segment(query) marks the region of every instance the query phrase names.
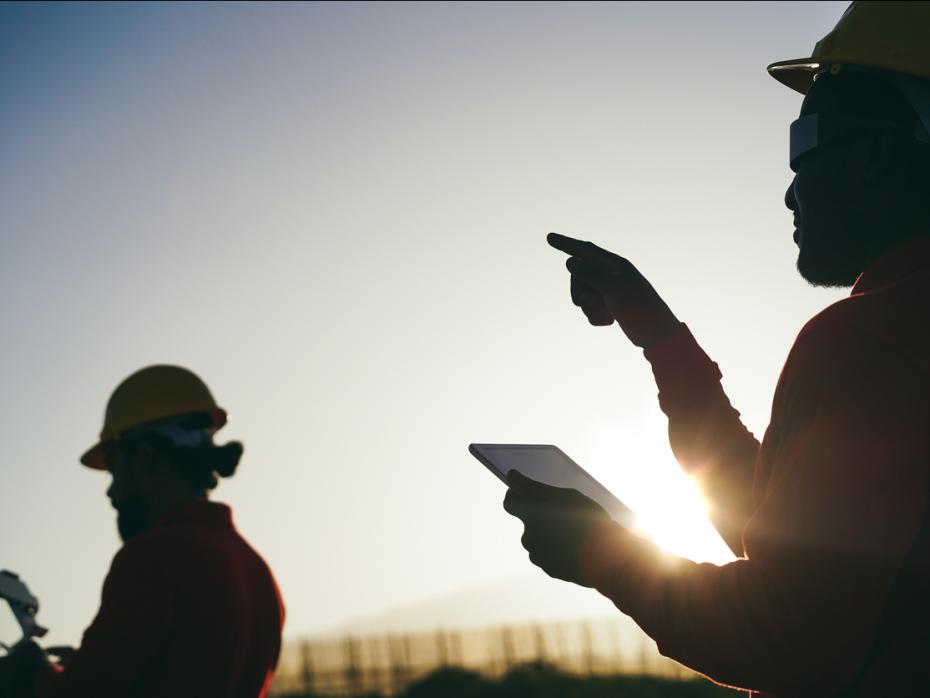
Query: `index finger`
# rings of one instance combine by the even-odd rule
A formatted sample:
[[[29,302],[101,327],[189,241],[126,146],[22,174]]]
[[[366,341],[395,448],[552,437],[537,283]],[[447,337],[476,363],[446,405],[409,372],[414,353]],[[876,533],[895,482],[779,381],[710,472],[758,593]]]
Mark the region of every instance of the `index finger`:
[[[554,248],[573,256],[596,262],[608,262],[613,261],[615,255],[612,253],[599,247],[591,242],[579,240],[552,232],[547,235],[547,242]]]

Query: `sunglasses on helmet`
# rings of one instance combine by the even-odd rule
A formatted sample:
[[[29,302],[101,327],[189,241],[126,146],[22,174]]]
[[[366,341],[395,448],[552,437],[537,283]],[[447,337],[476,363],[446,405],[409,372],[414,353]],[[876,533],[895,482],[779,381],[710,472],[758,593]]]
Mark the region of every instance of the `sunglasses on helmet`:
[[[842,114],[824,114],[814,113],[797,118],[790,126],[789,165],[793,171],[797,172],[798,161],[800,157],[818,148],[840,140],[861,131],[876,128],[891,129],[906,133],[910,129],[891,121],[862,115]]]

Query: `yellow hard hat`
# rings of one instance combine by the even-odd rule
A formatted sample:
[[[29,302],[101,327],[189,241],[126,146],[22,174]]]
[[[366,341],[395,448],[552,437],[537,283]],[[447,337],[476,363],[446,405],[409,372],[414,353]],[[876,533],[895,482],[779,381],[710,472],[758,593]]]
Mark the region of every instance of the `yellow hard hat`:
[[[169,365],[153,365],[135,372],[119,384],[112,394],[107,404],[103,426],[98,443],[81,456],[81,462],[90,468],[105,470],[104,448],[106,444],[133,429],[150,423],[194,413],[204,413],[210,416],[212,423],[212,431],[216,431],[226,423],[228,413],[218,406],[205,383],[191,371],[181,367]]]
[[[930,78],[930,1],[853,1],[832,31],[816,44],[810,57],[780,61],[769,65],[767,69],[772,76],[789,87],[806,95],[817,73],[825,69],[839,70],[844,64],[878,69],[920,78]]]

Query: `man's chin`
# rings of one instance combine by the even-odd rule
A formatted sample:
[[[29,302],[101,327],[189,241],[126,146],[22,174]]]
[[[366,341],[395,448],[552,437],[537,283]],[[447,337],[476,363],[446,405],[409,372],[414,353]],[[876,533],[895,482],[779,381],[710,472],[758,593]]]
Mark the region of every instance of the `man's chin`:
[[[137,513],[132,513],[119,511],[117,515],[117,526],[120,537],[124,543],[136,537],[145,531],[148,527],[148,521],[145,517]]]
[[[834,258],[830,259],[815,256],[808,253],[802,248],[799,253],[796,266],[799,273],[811,286],[826,288],[849,288],[854,284],[859,275],[859,271],[856,265],[844,264],[842,260]]]

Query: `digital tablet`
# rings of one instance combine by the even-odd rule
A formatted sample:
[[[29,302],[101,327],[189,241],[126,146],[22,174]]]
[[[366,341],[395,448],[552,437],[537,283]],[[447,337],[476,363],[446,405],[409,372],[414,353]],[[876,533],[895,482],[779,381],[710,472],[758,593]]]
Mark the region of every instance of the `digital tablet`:
[[[469,444],[469,451],[493,473],[506,484],[507,473],[514,469],[529,478],[555,487],[575,489],[601,505],[616,522],[627,528],[634,528],[635,514],[614,495],[557,447],[553,445],[493,444]]]

